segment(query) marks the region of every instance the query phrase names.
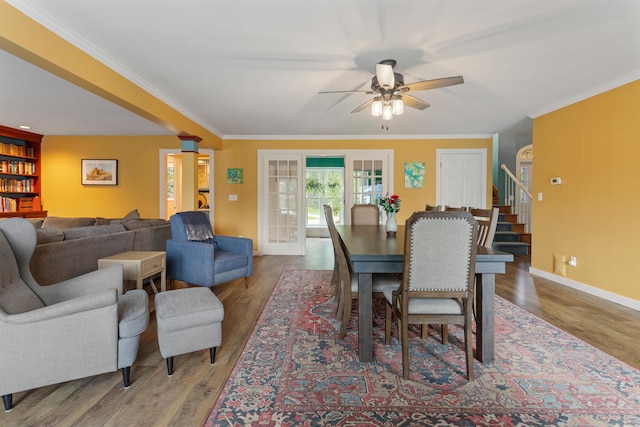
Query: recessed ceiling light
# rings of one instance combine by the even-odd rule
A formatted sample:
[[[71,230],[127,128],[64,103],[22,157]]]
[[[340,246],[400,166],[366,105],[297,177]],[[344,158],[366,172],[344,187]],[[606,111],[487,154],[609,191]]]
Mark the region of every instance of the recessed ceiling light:
[[[24,129],[27,130],[31,129],[31,126],[25,125],[20,125],[18,126],[20,129]]]

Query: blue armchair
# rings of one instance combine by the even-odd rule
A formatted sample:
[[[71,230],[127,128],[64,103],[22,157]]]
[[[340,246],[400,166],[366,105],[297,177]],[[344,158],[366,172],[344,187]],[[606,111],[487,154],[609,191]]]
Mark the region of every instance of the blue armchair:
[[[177,213],[170,218],[172,237],[166,244],[167,276],[170,280],[179,280],[190,284],[207,287],[212,287],[221,283],[244,277],[245,281],[245,288],[248,287],[248,278],[253,274],[253,240],[246,238],[214,235],[208,216],[205,212],[191,211]]]

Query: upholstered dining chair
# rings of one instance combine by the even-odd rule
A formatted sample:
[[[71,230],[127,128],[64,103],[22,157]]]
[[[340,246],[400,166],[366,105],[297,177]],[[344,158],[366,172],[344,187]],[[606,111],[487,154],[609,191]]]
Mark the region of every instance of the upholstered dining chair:
[[[122,369],[124,387],[129,387],[131,367],[136,358],[141,334],[147,328],[149,321],[148,295],[145,290],[135,289],[123,294],[123,267],[119,265],[98,270],[55,284],[40,287],[31,274],[30,263],[36,244],[36,231],[31,223],[21,218],[12,218],[0,221],[0,391],[6,411],[12,410],[14,393]]]
[[[351,224],[356,225],[376,225],[380,223],[379,209],[377,205],[371,204],[354,204],[351,208]]]
[[[477,242],[477,224],[470,212],[429,212],[423,211],[414,213],[406,222],[404,256],[404,267],[401,285],[397,291],[385,290],[384,295],[387,302],[385,313],[385,343],[390,343],[392,313],[397,316],[399,333],[402,347],[403,377],[409,380],[410,373],[408,324],[453,324],[462,325],[464,330],[464,349],[466,357],[467,379],[474,380],[472,341],[472,305],[475,283],[474,273]]]
[[[333,245],[338,277],[337,288],[340,293],[338,301],[337,317],[340,322],[340,326],[338,338],[343,339],[345,335],[350,321],[352,310],[352,300],[358,297],[358,282],[357,275],[353,274],[350,269],[336,228],[332,220],[329,229],[331,240]],[[384,292],[387,288],[392,291],[398,288],[399,284],[398,279],[393,274],[374,274],[372,280],[372,295],[374,299],[380,300],[384,299]],[[325,205],[325,212],[331,208]]]

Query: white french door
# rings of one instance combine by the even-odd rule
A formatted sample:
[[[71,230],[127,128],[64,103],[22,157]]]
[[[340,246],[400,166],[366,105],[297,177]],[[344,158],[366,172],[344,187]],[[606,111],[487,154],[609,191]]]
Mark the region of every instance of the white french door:
[[[304,255],[306,238],[305,197],[306,158],[321,156],[345,157],[344,177],[344,204],[345,222],[350,223],[350,207],[355,203],[376,203],[377,196],[393,192],[393,150],[258,150],[258,251],[265,255]]]
[[[304,192],[304,158],[302,153],[259,150],[258,155],[259,162],[258,175],[260,179],[258,201],[260,214],[258,218],[259,239],[258,244],[260,253],[274,255],[299,255],[305,252],[305,229],[303,200]]]

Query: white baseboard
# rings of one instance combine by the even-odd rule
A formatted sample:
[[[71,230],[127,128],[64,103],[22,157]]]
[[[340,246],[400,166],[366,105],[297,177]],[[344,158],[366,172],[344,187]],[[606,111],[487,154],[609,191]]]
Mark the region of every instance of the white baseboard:
[[[529,273],[550,280],[559,284],[573,288],[612,302],[616,303],[635,310],[640,311],[640,301],[626,297],[607,291],[584,284],[564,277],[549,273],[545,271],[530,267]]]

